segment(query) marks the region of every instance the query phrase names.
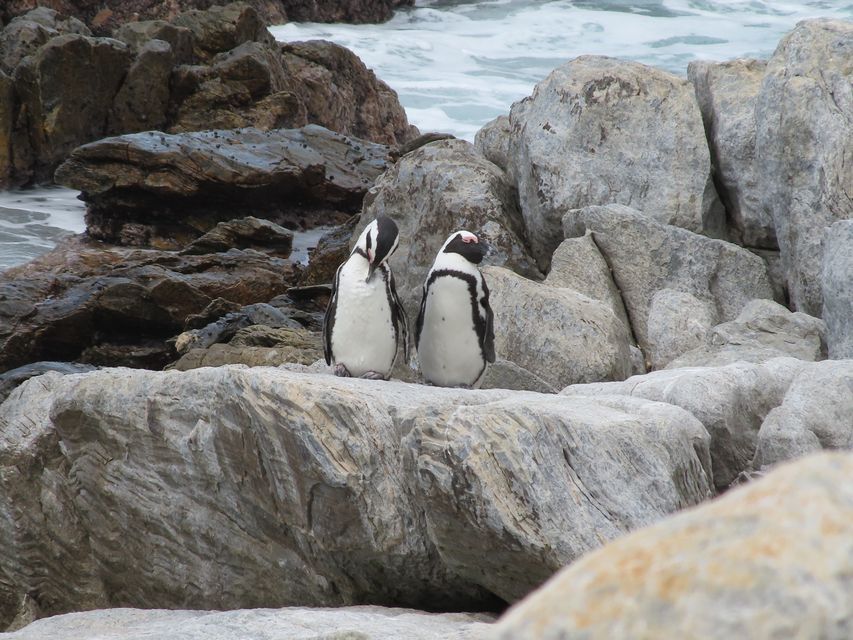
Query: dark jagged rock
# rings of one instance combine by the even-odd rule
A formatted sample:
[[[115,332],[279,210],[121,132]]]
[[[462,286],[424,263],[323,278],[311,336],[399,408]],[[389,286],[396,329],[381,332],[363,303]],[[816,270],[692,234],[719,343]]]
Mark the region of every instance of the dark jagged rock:
[[[92,36],[84,23],[46,8],[35,9],[0,30],[0,70],[15,81],[0,76],[0,188],[50,179],[56,167],[77,146],[110,135],[161,129],[170,133],[253,127],[263,130],[301,127],[313,122],[342,133],[389,145],[399,145],[418,133],[409,123],[396,94],[373,74],[352,52],[327,42],[297,43],[283,47],[274,41],[258,11],[244,2],[168,16],[174,21],[152,20],[127,24],[116,30],[116,39]]]
[[[20,63],[14,71],[15,88],[21,105],[18,118],[24,117],[29,124],[28,134],[35,164],[33,177],[37,180],[49,178],[58,164],[77,146],[104,135],[107,130],[107,120],[113,101],[130,66],[131,51],[120,41],[70,34],[54,38]]]
[[[298,269],[288,261],[248,249],[200,256],[183,256],[168,252],[105,247],[75,238],[35,261],[0,274],[0,371],[41,360],[79,360],[91,363],[161,368],[176,357],[166,340],[181,331],[188,316],[202,312],[218,297],[242,305],[269,300],[286,291],[298,276]]]
[[[228,342],[239,331],[253,325],[263,325],[269,328],[279,328],[283,327],[296,328],[302,326],[275,307],[264,302],[243,307],[237,311],[231,312],[204,327],[184,332],[175,339],[175,350],[181,355],[192,349],[203,349],[217,343]],[[271,346],[269,345],[249,345],[253,346]]]
[[[213,131],[171,135],[148,132],[105,139],[76,149],[56,173],[57,182],[82,191],[89,206],[87,221],[90,236],[124,244],[151,244],[168,248],[182,248],[187,242],[221,221],[248,214],[288,222],[288,227],[338,222],[359,209],[364,194],[386,167],[388,149],[384,146],[350,138],[313,125],[301,129],[264,132],[254,129],[239,131]]]
[[[246,42],[262,42],[271,46],[275,41],[266,28],[266,25],[255,9],[243,2],[237,2],[223,6],[214,6],[206,10],[190,10],[175,17],[172,22],[175,26],[187,28],[193,33],[194,53],[200,60],[209,60],[217,54],[228,51]]]
[[[119,133],[162,129],[166,123],[170,96],[169,81],[176,57],[169,42],[157,39],[147,41],[141,46],[114,100],[113,107],[110,113],[108,131]]]
[[[228,0],[6,0],[0,7],[0,26],[15,16],[26,12],[41,4],[49,4],[55,9],[67,14],[76,16],[88,24],[100,35],[109,35],[111,30],[129,21],[156,19],[170,20],[181,12],[191,9],[208,9],[213,6],[226,4]],[[414,0],[247,0],[246,4],[250,5],[268,24],[279,24],[289,21],[373,23],[386,21],[392,17],[394,10],[414,4]]]
[[[11,74],[20,62],[27,56],[36,53],[39,48],[53,38],[65,34],[77,34],[87,36],[92,35],[89,29],[81,22],[73,17],[67,18],[46,7],[39,7],[24,15],[13,19],[0,35],[0,70]]]
[[[277,254],[281,257],[287,257],[290,253],[293,240],[293,233],[277,224],[249,216],[251,217],[220,223],[210,231],[191,243],[182,253],[187,255],[223,252],[233,248],[261,247]]]
[[[408,124],[404,110],[399,105],[397,94],[386,84],[375,76],[354,53],[343,47],[330,42],[320,40],[307,42],[294,42],[281,45],[285,70],[293,78],[292,89],[304,104],[310,121],[336,131],[390,145],[402,143],[418,135],[418,130]]]
[[[0,405],[15,388],[28,379],[49,372],[57,372],[63,374],[70,374],[91,371],[95,369],[93,365],[75,363],[46,361],[29,364],[0,374]]]
[[[129,45],[134,52],[140,52],[146,43],[152,40],[160,40],[170,43],[177,65],[194,62],[193,51],[193,35],[191,30],[185,27],[177,26],[163,20],[146,20],[148,21],[131,22],[123,25],[115,31],[114,37]]]

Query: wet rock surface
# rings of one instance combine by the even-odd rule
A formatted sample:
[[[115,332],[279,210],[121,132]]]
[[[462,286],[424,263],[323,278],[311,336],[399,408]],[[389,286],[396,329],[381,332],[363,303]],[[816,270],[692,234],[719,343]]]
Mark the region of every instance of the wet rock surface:
[[[109,138],[78,148],[57,172],[56,181],[81,191],[88,204],[87,226],[90,237],[117,243],[179,249],[218,222],[225,222],[241,214],[271,218],[295,228],[345,220],[360,204],[366,190],[386,167],[388,147],[337,134],[314,124],[301,129],[265,131],[251,129],[236,131],[211,131],[173,135],[151,132]]]
[[[0,187],[46,181],[75,147],[107,136],[149,130],[176,132],[253,127],[263,130],[299,127],[314,123],[342,133],[389,145],[401,144],[418,134],[409,124],[395,93],[346,48],[320,41],[282,45],[275,42],[255,8],[240,2],[223,6],[204,7],[160,19],[128,23],[115,31],[115,37],[94,37],[82,22],[42,7],[14,20],[0,32],[0,70],[11,79],[0,83],[0,148],[14,146],[15,154],[0,151]]]
[[[241,305],[269,300],[286,291],[296,278],[297,268],[289,261],[250,249],[203,255],[184,255],[147,249],[131,250],[73,241],[35,261],[0,274],[0,371],[42,360],[78,360],[95,364],[142,366],[150,368],[161,368],[176,357],[166,340],[181,331],[187,316],[201,312],[215,299],[221,298]]]

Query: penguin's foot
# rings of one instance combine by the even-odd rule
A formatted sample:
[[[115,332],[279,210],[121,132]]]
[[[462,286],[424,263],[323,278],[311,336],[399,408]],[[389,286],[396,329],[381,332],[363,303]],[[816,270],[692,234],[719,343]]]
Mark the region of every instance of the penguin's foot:
[[[337,363],[334,368],[334,375],[341,377],[351,377],[351,374],[348,369],[345,365],[341,363]]]
[[[374,371],[368,371],[360,377],[364,379],[375,380],[385,380],[386,378],[384,374]]]

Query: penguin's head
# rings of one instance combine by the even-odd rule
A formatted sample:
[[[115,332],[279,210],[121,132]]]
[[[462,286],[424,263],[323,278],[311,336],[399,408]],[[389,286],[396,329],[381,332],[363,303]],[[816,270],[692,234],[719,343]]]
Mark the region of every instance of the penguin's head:
[[[478,236],[466,230],[459,230],[450,235],[441,250],[439,254],[459,254],[469,262],[475,265],[479,265],[488,251],[488,246],[478,238]]]
[[[361,250],[368,260],[368,274],[365,282],[370,282],[377,267],[390,258],[398,246],[399,240],[398,227],[392,219],[384,215],[380,215],[367,226],[358,239],[354,251]]]

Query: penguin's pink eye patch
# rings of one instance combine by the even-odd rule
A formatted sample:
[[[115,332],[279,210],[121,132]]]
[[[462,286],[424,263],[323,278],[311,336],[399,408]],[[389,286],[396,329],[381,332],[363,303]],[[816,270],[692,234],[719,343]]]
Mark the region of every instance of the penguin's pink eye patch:
[[[460,234],[463,242],[467,244],[474,243],[478,243],[478,239],[476,235],[468,232],[463,232]]]

